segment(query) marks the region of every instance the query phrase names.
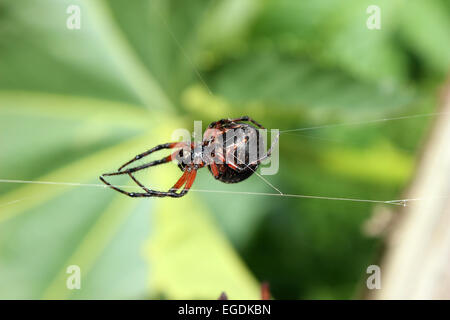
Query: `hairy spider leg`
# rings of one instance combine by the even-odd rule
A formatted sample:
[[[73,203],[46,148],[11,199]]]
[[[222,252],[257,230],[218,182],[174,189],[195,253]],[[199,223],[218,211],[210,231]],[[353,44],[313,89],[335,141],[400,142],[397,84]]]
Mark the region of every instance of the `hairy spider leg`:
[[[279,139],[280,134],[279,131],[274,141],[273,142],[265,155],[259,159],[258,160],[259,162],[263,161],[271,156],[274,146],[277,144]]]
[[[180,178],[175,184],[169,191],[171,192],[175,192],[176,191],[184,185],[187,180],[189,172],[188,171],[184,171],[182,176]]]
[[[184,190],[188,187],[186,185],[185,188],[182,192],[178,194],[174,192],[165,192],[150,190],[148,188],[148,192],[142,193],[128,192],[112,185],[101,176],[100,175],[100,180],[106,184],[106,185],[115,190],[121,193],[133,198],[140,197],[165,197],[167,196],[176,198],[177,197],[181,197],[183,196],[188,192]],[[143,187],[140,183],[136,182],[142,187]]]
[[[192,172],[186,171],[183,174],[173,187],[167,192],[162,192],[148,189],[143,185],[130,173],[129,175],[137,185],[141,187],[148,195],[148,197],[154,196],[163,197],[167,196],[172,197],[181,197],[186,194],[188,190],[186,190],[188,177],[189,178],[192,174]],[[179,193],[175,193],[179,188],[185,184],[186,182],[186,184],[185,188]],[[143,194],[142,197],[146,197]]]
[[[259,127],[259,128],[264,129],[266,128],[253,119],[247,116],[243,116],[239,118],[231,119],[228,121],[232,122],[241,121],[247,121],[252,123]]]
[[[145,164],[122,171],[120,171],[109,173],[105,173],[101,175],[103,176],[111,176],[127,174],[139,171],[149,167],[161,164],[167,163],[175,159],[178,154],[179,151],[175,151],[175,152],[168,156],[158,160],[153,161],[149,163]]]
[[[163,158],[159,160],[156,160],[146,164],[128,169],[123,171],[119,171],[110,173],[105,173],[101,175],[103,176],[111,176],[122,175],[131,173],[139,171],[149,167],[153,166],[170,162],[172,159],[172,154],[168,156]]]
[[[185,171],[182,176],[172,188],[167,192],[163,192],[149,189],[142,185],[132,174],[133,173],[144,169],[153,166],[166,163],[171,161],[176,158],[179,151],[176,151],[170,155],[159,160],[156,160],[149,163],[122,171],[119,171],[111,173],[105,173],[100,176],[100,180],[104,183],[110,187],[115,190],[131,197],[167,197],[165,196],[174,197],[181,197],[185,195],[193,183],[190,179],[192,176],[192,171]],[[128,192],[119,188],[114,186],[104,179],[104,176],[125,175],[123,174],[128,174],[137,185],[146,191],[146,193],[142,193]],[[157,150],[165,149],[165,145],[169,149],[172,144],[171,148],[179,147],[188,145],[184,143],[173,143],[171,144],[159,145]],[[174,192],[186,183],[186,187],[179,193]],[[156,151],[155,148],[150,149],[147,154]],[[196,172],[193,177],[195,178]],[[123,167],[128,164],[125,164]]]
[[[184,171],[183,174],[175,184],[172,188],[170,188],[168,192],[170,193],[174,193],[182,186],[186,183],[189,172],[188,171]],[[151,190],[146,187],[141,183],[130,173],[129,175],[137,185],[141,187],[142,189],[148,193],[154,192]]]
[[[219,175],[219,173],[216,163],[212,162],[210,165],[210,167],[214,177],[217,178]]]
[[[226,162],[226,160],[222,153],[218,153],[217,156],[221,162],[225,164],[231,168],[238,171],[241,171],[242,169],[234,164],[235,163],[230,163]]]
[[[101,176],[100,175],[100,180],[106,184],[106,185],[115,190],[130,197],[164,197],[168,196],[169,197],[178,198],[184,196],[188,192],[192,185],[194,181],[196,176],[197,170],[190,171],[185,171],[181,177],[173,187],[167,192],[152,190],[147,188],[143,185],[130,173],[128,174],[138,186],[147,192],[143,193],[128,192],[124,190],[112,185]],[[184,189],[179,193],[175,192],[185,183]]]
[[[216,126],[218,124],[223,125],[221,124],[236,122],[241,121],[245,121],[250,122],[262,129],[266,129],[263,126],[253,119],[247,116],[242,116],[242,117],[231,119],[222,119],[218,121],[211,123],[209,127],[211,128]]]
[[[175,143],[171,143],[161,144],[156,146],[151,149],[140,154],[139,154],[132,159],[121,166],[118,170],[119,171],[120,171],[125,167],[134,162],[147,156],[156,151],[158,151],[164,149],[169,149],[183,147],[187,147],[189,143],[183,142],[173,142]],[[191,148],[193,147],[191,144]]]

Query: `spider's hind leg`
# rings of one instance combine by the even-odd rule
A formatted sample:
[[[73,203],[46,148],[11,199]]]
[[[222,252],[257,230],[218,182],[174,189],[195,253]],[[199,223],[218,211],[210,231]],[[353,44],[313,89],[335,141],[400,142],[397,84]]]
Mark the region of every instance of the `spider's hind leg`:
[[[176,183],[168,192],[164,192],[152,190],[146,187],[139,181],[135,178],[133,174],[129,173],[129,175],[135,183],[145,191],[149,196],[166,197],[164,196],[175,197],[180,197],[186,194],[187,192],[182,193],[184,192],[176,193],[176,192],[179,188],[185,184],[189,176],[190,172],[186,171],[185,171],[178,181]]]
[[[159,191],[151,190],[142,185],[131,173],[129,173],[130,177],[136,182],[136,184],[147,192],[144,193],[128,192],[113,185],[104,179],[103,175],[99,177],[102,182],[109,187],[121,193],[133,198],[140,197],[167,197],[165,196],[174,197],[181,197],[185,195],[188,191],[193,182],[192,177],[191,179],[192,174],[188,177],[188,181],[192,181],[188,187],[187,183],[185,187],[180,193],[177,193],[171,189],[169,192],[163,192]]]

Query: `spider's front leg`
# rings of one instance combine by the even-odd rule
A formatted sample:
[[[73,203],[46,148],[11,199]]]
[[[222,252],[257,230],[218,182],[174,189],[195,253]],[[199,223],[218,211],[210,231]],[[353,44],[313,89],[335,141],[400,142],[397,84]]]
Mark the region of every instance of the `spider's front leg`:
[[[119,171],[120,171],[125,167],[132,163],[145,157],[149,155],[154,152],[164,149],[183,148],[189,147],[189,143],[183,142],[174,142],[172,143],[160,144],[142,153],[137,155],[132,159],[121,166],[118,170]],[[192,144],[190,147],[192,148]]]
[[[181,147],[188,147],[190,144],[181,142],[182,143],[170,143],[159,145],[145,152],[140,154],[120,167],[117,172],[107,173],[103,174],[99,177],[101,181],[111,188],[121,193],[131,197],[181,197],[185,195],[191,187],[196,177],[196,170],[186,170],[182,176],[177,182],[169,191],[165,192],[148,189],[143,185],[134,177],[133,173],[144,169],[150,167],[170,162],[171,161],[176,158],[179,153],[178,150],[166,157],[143,165],[123,170],[122,169],[131,163],[144,157],[156,151],[163,149],[169,149]],[[104,177],[109,176],[123,175],[125,174],[129,175],[135,183],[145,191],[145,193],[128,192],[109,183]],[[180,193],[176,193],[176,191],[185,184],[184,188]]]
[[[99,179],[108,186],[113,189],[121,193],[133,198],[140,197],[169,197],[178,198],[183,196],[187,194],[191,187],[196,177],[197,170],[193,170],[189,171],[185,171],[178,181],[176,183],[169,191],[165,192],[153,190],[149,189],[137,180],[131,172],[128,172],[128,174],[137,185],[143,189],[145,193],[128,192],[115,186],[114,186],[104,179],[102,174]],[[175,192],[184,185],[185,185],[182,191],[179,193]]]

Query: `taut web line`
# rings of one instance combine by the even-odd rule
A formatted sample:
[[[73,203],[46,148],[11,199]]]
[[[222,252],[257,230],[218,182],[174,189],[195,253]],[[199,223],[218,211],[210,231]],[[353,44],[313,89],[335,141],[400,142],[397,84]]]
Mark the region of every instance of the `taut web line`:
[[[408,202],[430,200],[425,198],[400,199],[398,200],[385,200],[363,199],[354,198],[334,197],[310,195],[295,194],[277,193],[253,192],[239,191],[213,190],[191,189],[189,190],[193,192],[216,193],[243,195],[268,196],[293,198],[314,199],[336,201],[364,202],[369,203],[374,203],[406,206]],[[92,184],[72,182],[39,181],[23,180],[0,179],[0,183],[32,184],[60,186],[85,187],[93,187],[106,189],[110,187],[103,184]],[[0,207],[16,203],[28,199],[28,198],[12,201],[2,205]],[[137,186],[121,185],[120,188],[140,188]],[[445,198],[444,196],[439,198]]]

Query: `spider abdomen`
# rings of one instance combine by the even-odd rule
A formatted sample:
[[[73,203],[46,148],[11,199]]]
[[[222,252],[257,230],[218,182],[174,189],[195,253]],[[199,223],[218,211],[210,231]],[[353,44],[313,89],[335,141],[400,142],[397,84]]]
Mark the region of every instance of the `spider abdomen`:
[[[216,150],[218,148],[222,157],[216,156],[213,158],[219,173],[215,175],[210,165],[207,167],[216,179],[225,183],[235,183],[243,181],[252,175],[258,167],[260,162],[259,160],[264,151],[264,144],[260,131],[251,125],[239,122],[235,122],[228,127],[222,127],[216,128],[215,134],[211,135],[215,137]],[[208,139],[207,132],[205,132],[205,139]]]
[[[222,182],[231,184],[232,183],[237,183],[242,181],[250,177],[258,167],[258,164],[249,165],[247,168],[243,169],[240,171],[233,169],[226,164],[217,164],[218,169],[219,173],[217,177],[214,178]],[[213,173],[211,168],[212,167],[208,166],[209,172]]]

